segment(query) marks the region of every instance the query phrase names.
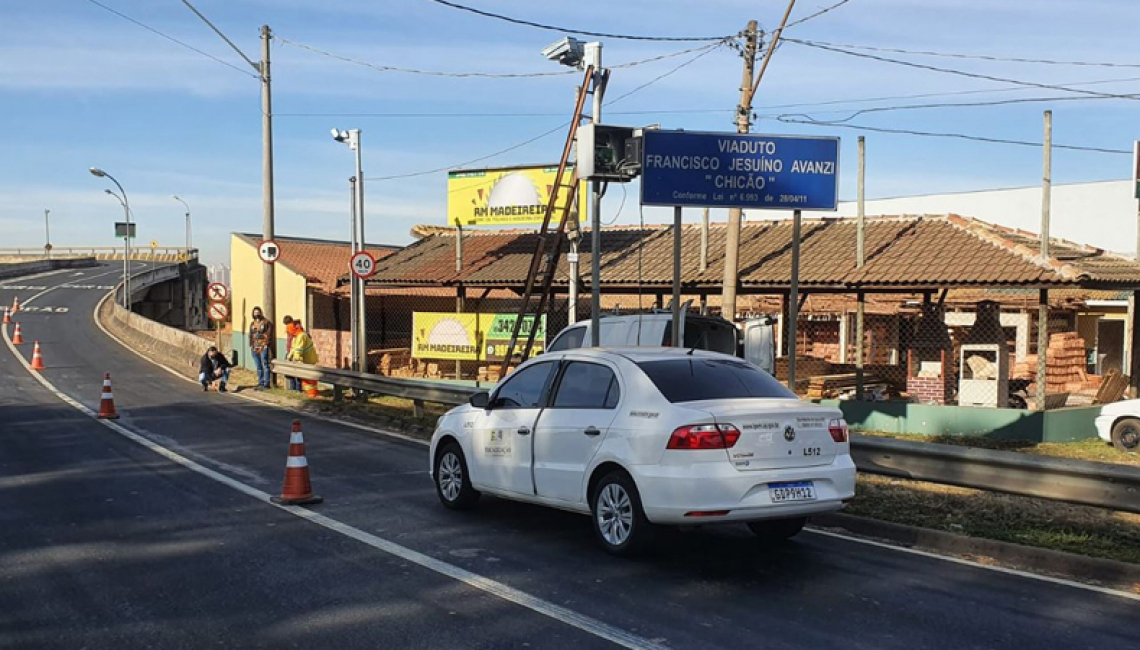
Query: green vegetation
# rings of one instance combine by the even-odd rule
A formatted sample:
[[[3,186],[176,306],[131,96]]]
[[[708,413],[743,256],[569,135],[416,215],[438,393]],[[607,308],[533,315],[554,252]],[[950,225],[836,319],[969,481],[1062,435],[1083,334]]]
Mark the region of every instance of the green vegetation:
[[[997,440],[975,437],[940,435],[898,434],[875,431],[858,431],[858,434],[898,439],[1008,451],[1062,458],[1066,458],[1127,465],[1140,466],[1140,454],[1123,454],[1098,438],[1070,443],[1041,443],[1023,440]]]
[[[861,474],[858,478],[856,496],[844,513],[914,526],[1121,561],[1140,564],[1140,516],[1104,509],[908,480]]]

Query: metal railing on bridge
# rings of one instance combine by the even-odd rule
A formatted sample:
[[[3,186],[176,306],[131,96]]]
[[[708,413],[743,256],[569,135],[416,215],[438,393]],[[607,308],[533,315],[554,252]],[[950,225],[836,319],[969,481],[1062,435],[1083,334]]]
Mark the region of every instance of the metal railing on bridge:
[[[125,251],[120,247],[53,247],[49,253],[41,247],[19,247],[17,248],[0,248],[0,259],[7,257],[16,257],[24,259],[47,259],[61,257],[89,256],[99,260],[123,260]],[[182,262],[198,258],[198,249],[181,247],[145,247],[132,249],[131,259],[139,261]]]

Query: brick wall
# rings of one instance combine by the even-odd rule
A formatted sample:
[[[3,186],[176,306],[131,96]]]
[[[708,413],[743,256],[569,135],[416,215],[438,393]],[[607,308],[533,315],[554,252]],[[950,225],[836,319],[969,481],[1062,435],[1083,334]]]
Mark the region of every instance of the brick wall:
[[[949,378],[937,377],[909,377],[907,381],[907,390],[912,400],[925,404],[933,404],[944,405],[949,402],[952,394],[952,383]]]

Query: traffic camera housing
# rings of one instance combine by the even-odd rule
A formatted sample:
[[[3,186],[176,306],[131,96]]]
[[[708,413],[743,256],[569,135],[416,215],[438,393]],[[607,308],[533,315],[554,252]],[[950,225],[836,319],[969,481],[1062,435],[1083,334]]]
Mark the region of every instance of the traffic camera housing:
[[[642,159],[642,128],[587,123],[579,127],[577,134],[576,168],[578,179],[628,183],[640,175]]]

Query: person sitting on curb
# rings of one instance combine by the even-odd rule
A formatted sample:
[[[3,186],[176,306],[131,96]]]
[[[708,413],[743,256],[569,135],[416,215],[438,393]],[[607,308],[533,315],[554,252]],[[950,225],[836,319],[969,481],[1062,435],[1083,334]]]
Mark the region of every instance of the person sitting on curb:
[[[226,393],[226,384],[228,380],[231,364],[219,350],[216,346],[210,346],[207,351],[200,359],[199,380],[203,387],[204,391],[208,391],[211,384],[215,381],[219,381],[218,392]]]

